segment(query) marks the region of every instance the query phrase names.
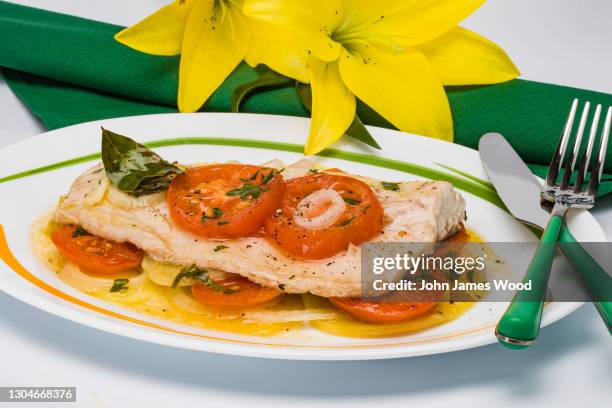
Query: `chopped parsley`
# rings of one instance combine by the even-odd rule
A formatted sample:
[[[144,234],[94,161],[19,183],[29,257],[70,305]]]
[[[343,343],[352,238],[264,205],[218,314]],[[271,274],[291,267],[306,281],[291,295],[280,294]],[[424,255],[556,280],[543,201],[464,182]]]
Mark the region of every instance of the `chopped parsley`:
[[[72,236],[74,238],[82,236],[85,236],[92,235],[80,226],[77,226],[75,230],[73,231]]]
[[[253,175],[248,178],[240,178],[240,180],[244,182],[255,181],[261,169],[257,169],[253,174]]]
[[[368,204],[364,206],[361,210],[361,211],[364,215],[371,206],[371,204]]]
[[[217,282],[210,278],[207,271],[199,268],[195,265],[185,268],[177,274],[171,286],[173,288],[177,288],[180,282],[184,279],[195,279],[200,281],[207,286],[213,290],[227,294],[235,293],[237,291],[229,288],[225,288],[217,283]]]
[[[244,185],[238,188],[231,190],[226,193],[227,196],[239,196],[242,200],[255,199],[259,198],[259,196],[267,190],[258,186],[249,183],[245,183]]]
[[[222,225],[226,225],[230,223],[229,221],[221,221],[217,222],[217,225],[222,226]]]
[[[361,201],[354,198],[348,197],[343,197],[344,202],[348,203],[347,204],[355,206],[361,203]]]
[[[115,293],[117,292],[121,293],[127,291],[128,289],[127,284],[129,283],[129,279],[125,278],[120,278],[122,279],[115,279],[113,283],[113,285],[110,290],[111,293]]]
[[[393,182],[383,182],[385,181],[381,182],[381,183],[384,189],[390,191],[398,191],[400,190],[400,186],[399,183]]]
[[[272,169],[267,175],[263,175],[261,181],[261,185],[264,185],[268,183],[276,174],[275,170]]]
[[[215,206],[212,210],[212,215],[206,215],[206,213],[203,213],[201,218],[201,222],[203,223],[208,219],[216,219],[220,218],[223,214],[223,212],[220,208],[216,207]]]
[[[319,170],[314,168],[310,169],[309,168],[309,172],[313,174],[315,174],[319,172]]]
[[[224,245],[220,245],[216,246],[213,250],[215,251],[213,252],[216,252],[229,248],[228,246]]]
[[[352,222],[353,222],[356,217],[354,215],[349,218],[339,223],[338,226],[343,227],[348,225]]]

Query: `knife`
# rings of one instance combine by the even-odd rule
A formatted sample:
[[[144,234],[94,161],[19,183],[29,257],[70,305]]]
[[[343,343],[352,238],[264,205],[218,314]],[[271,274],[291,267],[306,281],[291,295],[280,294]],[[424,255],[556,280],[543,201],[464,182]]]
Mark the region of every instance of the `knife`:
[[[550,217],[549,213],[540,206],[540,195],[541,185],[524,162],[502,135],[495,133],[488,133],[481,137],[479,144],[479,153],[486,171],[499,196],[513,217],[523,223],[543,231]],[[592,294],[595,306],[604,322],[610,334],[612,335],[612,302],[608,301],[612,288],[612,280],[610,276],[576,240],[565,225],[560,234],[559,243],[572,245],[562,245],[562,253],[569,259]]]

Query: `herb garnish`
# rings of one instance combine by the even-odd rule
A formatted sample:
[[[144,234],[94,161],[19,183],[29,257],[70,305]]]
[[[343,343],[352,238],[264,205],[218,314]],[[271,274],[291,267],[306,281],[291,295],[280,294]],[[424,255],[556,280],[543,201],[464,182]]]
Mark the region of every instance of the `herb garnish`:
[[[225,221],[218,221],[217,224],[219,226],[225,225],[230,223],[230,221],[229,221],[223,220]]]
[[[239,179],[245,183],[242,186],[231,190],[225,193],[228,196],[240,196],[241,200],[256,199],[263,193],[267,191],[267,189],[260,187],[267,184],[268,184],[278,172],[272,168],[268,174],[263,174],[262,169],[258,169],[250,178],[241,178]],[[260,170],[262,175],[260,184],[258,186],[250,182],[256,181],[258,174],[260,174]]]
[[[90,233],[80,226],[77,226],[75,230],[73,231],[72,236],[74,238],[76,238],[82,236],[86,236],[91,235]]]
[[[385,190],[394,191],[399,191],[400,189],[400,187],[399,183],[393,182],[383,182],[385,181],[381,182],[382,185]]]
[[[179,272],[176,276],[171,286],[173,288],[177,288],[180,282],[184,279],[196,279],[200,281],[206,285],[210,288],[216,291],[221,292],[228,294],[234,293],[237,291],[229,288],[225,288],[217,283],[217,282],[210,278],[207,271],[199,268],[195,265],[191,265],[190,267],[185,268]]]
[[[251,181],[255,181],[261,169],[257,169],[253,174],[253,175],[248,178],[240,178],[241,181],[246,182]]]
[[[221,251],[221,250],[229,248],[228,246],[223,245],[219,245],[217,246],[213,249],[215,253],[216,252]]]
[[[216,207],[215,206],[212,210],[212,215],[206,215],[206,213],[203,213],[201,218],[201,222],[203,223],[208,219],[216,219],[220,218],[223,214],[223,212],[220,208]]]
[[[366,205],[361,209],[362,213],[364,213],[364,215],[371,206],[371,204],[368,204]]]
[[[273,168],[267,175],[263,175],[261,181],[261,185],[264,185],[268,183],[276,174],[275,170]]]
[[[122,279],[115,279],[113,283],[113,285],[110,290],[111,293],[120,292],[120,293],[124,292],[128,290],[127,284],[129,283],[129,279],[125,278],[120,278]]]
[[[356,217],[355,215],[354,215],[349,218],[339,223],[338,226],[343,227],[348,225],[352,222],[353,222]]]
[[[238,188],[231,190],[226,193],[227,196],[239,196],[243,200],[252,199],[256,199],[263,193],[267,190],[258,186],[256,186],[250,183],[245,183],[244,185]]]
[[[175,164],[167,162],[154,152],[146,147],[127,137],[112,132],[102,128],[102,159],[105,170],[112,184],[117,188],[122,191],[135,196],[145,195],[165,191],[174,177],[184,171]]]
[[[361,201],[354,198],[348,197],[343,197],[343,200],[350,205],[354,205],[353,206],[357,205],[361,203]]]

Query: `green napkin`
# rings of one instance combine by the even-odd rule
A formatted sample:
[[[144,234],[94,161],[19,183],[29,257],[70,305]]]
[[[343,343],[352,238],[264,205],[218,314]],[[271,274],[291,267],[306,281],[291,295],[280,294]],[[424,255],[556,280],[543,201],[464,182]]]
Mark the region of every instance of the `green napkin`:
[[[20,99],[51,129],[98,119],[154,113],[176,112],[178,57],[161,57],[138,53],[114,41],[113,37],[122,27],[0,1],[0,63],[6,82]],[[537,175],[543,175],[557,143],[573,98],[602,104],[606,107],[612,105],[612,95],[584,90],[523,80],[514,80],[503,84],[487,86],[451,87],[447,89],[454,119],[456,143],[476,148],[480,137],[486,132],[499,132],[505,136]],[[260,92],[248,98],[242,106],[242,111],[299,116],[308,116],[293,88],[287,87]],[[207,103],[203,111],[229,112],[232,92],[238,86],[259,76],[258,70],[241,64]],[[358,111],[365,124],[393,127],[365,105],[359,104]],[[600,194],[612,193],[612,176],[604,175]],[[612,173],[612,148],[608,152],[606,172]]]

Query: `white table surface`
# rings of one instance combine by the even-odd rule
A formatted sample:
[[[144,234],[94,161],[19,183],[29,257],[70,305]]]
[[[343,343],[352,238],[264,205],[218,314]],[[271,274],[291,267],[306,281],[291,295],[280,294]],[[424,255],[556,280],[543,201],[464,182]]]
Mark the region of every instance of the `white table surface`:
[[[570,316],[543,330],[537,345],[526,351],[510,351],[496,345],[456,353],[390,361],[326,363],[316,362],[286,362],[221,356],[148,344],[87,328],[40,311],[0,293],[0,386],[78,386],[78,407],[117,407],[140,406],[154,407],[289,406],[399,406],[424,407],[520,406],[528,407],[602,406],[609,401],[612,389],[612,349],[610,339],[592,306],[586,305]],[[464,24],[495,41],[508,51],[522,71],[524,78],[585,88],[612,93],[612,23],[612,3],[608,0],[491,0]],[[20,3],[126,25],[169,1],[164,0],[12,0]],[[44,131],[43,127],[23,106],[0,80],[0,147]],[[594,213],[611,239],[612,235],[612,198],[600,201]]]

